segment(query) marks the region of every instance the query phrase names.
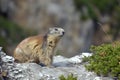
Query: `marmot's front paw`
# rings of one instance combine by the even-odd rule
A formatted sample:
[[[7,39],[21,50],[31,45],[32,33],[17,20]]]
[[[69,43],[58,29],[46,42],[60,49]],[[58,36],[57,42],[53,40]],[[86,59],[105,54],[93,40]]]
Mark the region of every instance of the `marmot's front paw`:
[[[41,67],[45,67],[46,65],[42,63],[39,63],[39,64]]]

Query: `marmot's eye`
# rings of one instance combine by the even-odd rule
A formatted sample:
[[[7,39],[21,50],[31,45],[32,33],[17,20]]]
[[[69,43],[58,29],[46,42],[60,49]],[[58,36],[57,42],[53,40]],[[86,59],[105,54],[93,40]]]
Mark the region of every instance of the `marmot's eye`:
[[[58,31],[57,27],[56,29],[55,27],[55,31]]]

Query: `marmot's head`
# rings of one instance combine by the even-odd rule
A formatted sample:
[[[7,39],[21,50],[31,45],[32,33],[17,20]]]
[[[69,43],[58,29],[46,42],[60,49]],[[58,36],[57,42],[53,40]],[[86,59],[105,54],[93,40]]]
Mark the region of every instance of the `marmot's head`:
[[[53,28],[49,28],[48,35],[51,35],[57,37],[62,37],[63,36],[65,32],[64,29],[55,27]]]
[[[64,34],[65,33],[64,29],[55,27],[53,28],[49,28],[49,30],[46,36],[47,44],[48,45],[50,46],[48,47],[55,47],[57,43],[61,38]]]

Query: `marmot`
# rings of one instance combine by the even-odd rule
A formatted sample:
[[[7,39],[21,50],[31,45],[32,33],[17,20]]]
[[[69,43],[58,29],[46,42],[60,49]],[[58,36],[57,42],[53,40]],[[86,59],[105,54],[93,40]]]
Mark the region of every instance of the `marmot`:
[[[65,33],[64,29],[55,27],[53,28],[49,28],[48,32],[46,33],[48,34],[42,35],[44,36],[40,35],[29,37],[25,39],[21,42],[18,45],[15,49],[14,51],[14,55],[15,61],[22,63],[27,62],[34,62],[38,64],[44,64],[45,66],[49,66],[51,65],[53,60],[54,50],[57,44],[60,39],[64,34]]]

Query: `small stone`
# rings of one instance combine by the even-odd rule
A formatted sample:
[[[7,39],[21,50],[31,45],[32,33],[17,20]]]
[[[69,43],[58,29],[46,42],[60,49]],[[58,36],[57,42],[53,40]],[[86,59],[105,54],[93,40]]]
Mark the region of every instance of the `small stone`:
[[[10,56],[4,56],[6,57],[2,57],[2,61],[5,62],[14,62],[14,58]]]
[[[93,80],[103,80],[99,77],[95,77],[95,79]]]
[[[7,55],[3,52],[0,52],[0,56],[3,57]]]

